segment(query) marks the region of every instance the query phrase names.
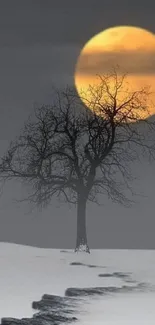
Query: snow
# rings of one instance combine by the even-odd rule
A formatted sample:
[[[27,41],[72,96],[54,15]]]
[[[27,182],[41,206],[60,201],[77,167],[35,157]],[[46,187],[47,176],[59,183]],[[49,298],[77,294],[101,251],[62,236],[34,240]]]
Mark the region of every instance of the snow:
[[[125,283],[123,279],[112,277],[98,277],[98,274],[117,272],[130,273],[131,280],[139,282],[145,282],[153,287],[155,284],[155,251],[139,250],[92,250],[91,254],[81,253],[75,253],[69,249],[66,253],[56,249],[44,249],[5,243],[0,243],[0,318],[5,317],[15,317],[19,318],[32,316],[34,311],[31,307],[32,301],[36,300],[39,301],[44,293],[60,295],[64,296],[65,290],[69,287],[85,287],[110,286],[135,285],[134,282]],[[76,324],[88,325],[96,325],[100,324],[111,325],[134,325],[154,324],[155,316],[154,304],[155,298],[155,290],[149,291],[149,288],[147,292],[117,293],[100,297],[87,298],[81,306],[81,311],[77,316],[79,320]],[[79,262],[85,265],[69,265],[73,262]],[[99,267],[88,267],[87,265],[95,265]]]

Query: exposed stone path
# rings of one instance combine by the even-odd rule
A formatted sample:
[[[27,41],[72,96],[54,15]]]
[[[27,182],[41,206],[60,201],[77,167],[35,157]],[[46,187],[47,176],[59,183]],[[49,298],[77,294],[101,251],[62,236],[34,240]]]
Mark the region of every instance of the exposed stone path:
[[[80,304],[85,302],[82,300],[89,297],[89,299],[93,296],[100,296],[102,295],[132,292],[154,290],[153,288],[149,288],[148,284],[144,283],[138,283],[132,278],[132,273],[115,272],[111,273],[99,273],[98,276],[102,278],[120,278],[124,283],[121,287],[111,286],[104,287],[106,286],[83,288],[67,288],[64,297],[54,295],[46,294],[43,295],[40,301],[34,301],[32,304],[32,309],[39,311],[35,313],[32,318],[24,318],[20,319],[12,318],[5,318],[7,317],[1,319],[1,325],[58,325],[68,323],[72,323],[77,321],[77,317],[74,315],[80,313]],[[78,262],[73,262],[69,265],[75,266],[76,265],[88,267],[104,268],[106,267],[94,265],[89,265]],[[130,285],[126,284],[130,281]]]

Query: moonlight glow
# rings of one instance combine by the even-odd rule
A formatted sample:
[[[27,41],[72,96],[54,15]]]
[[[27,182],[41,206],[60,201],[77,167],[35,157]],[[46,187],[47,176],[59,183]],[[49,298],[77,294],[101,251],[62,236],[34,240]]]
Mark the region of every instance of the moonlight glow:
[[[80,97],[81,95],[81,90],[86,91],[90,85],[96,85],[100,82],[96,75],[104,75],[111,72],[113,67],[119,66],[119,71],[120,75],[127,71],[127,78],[128,86],[133,90],[138,90],[144,86],[150,86],[150,91],[152,92],[151,99],[154,103],[155,101],[155,35],[144,29],[136,27],[124,26],[119,26],[110,28],[98,34],[88,41],[83,48],[80,54],[76,65],[75,74],[75,84]],[[155,115],[155,109],[153,105],[150,105],[150,113]]]

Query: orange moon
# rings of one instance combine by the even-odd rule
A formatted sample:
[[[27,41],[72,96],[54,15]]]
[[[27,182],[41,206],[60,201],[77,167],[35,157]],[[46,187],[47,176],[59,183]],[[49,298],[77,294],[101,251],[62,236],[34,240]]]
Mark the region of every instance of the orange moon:
[[[102,75],[110,73],[113,67],[119,66],[120,75],[126,72],[128,85],[131,86],[131,90],[139,90],[144,86],[149,86],[151,93],[151,101],[155,104],[155,35],[149,31],[142,28],[131,26],[115,26],[117,27],[112,27],[101,32],[90,39],[85,45],[81,51],[76,64],[74,78],[77,91],[80,97],[81,91],[87,91],[90,85],[96,85],[99,81],[97,75],[103,76]],[[150,111],[151,115],[155,114],[155,106],[151,104]]]

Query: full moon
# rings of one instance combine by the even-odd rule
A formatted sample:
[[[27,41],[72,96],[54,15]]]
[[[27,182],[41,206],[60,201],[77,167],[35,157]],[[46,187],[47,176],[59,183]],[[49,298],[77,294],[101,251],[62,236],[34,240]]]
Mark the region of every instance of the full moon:
[[[119,66],[119,71],[120,75],[126,72],[128,84],[132,90],[140,90],[142,87],[149,86],[151,93],[151,101],[155,104],[155,35],[149,31],[142,28],[131,26],[115,26],[117,27],[112,27],[101,32],[90,39],[85,45],[81,51],[76,64],[75,71],[75,84],[77,91],[80,97],[81,91],[87,91],[90,85],[93,86],[99,82],[97,75],[101,76],[105,74],[110,73],[113,67]],[[155,114],[155,106],[151,104],[149,114]]]

